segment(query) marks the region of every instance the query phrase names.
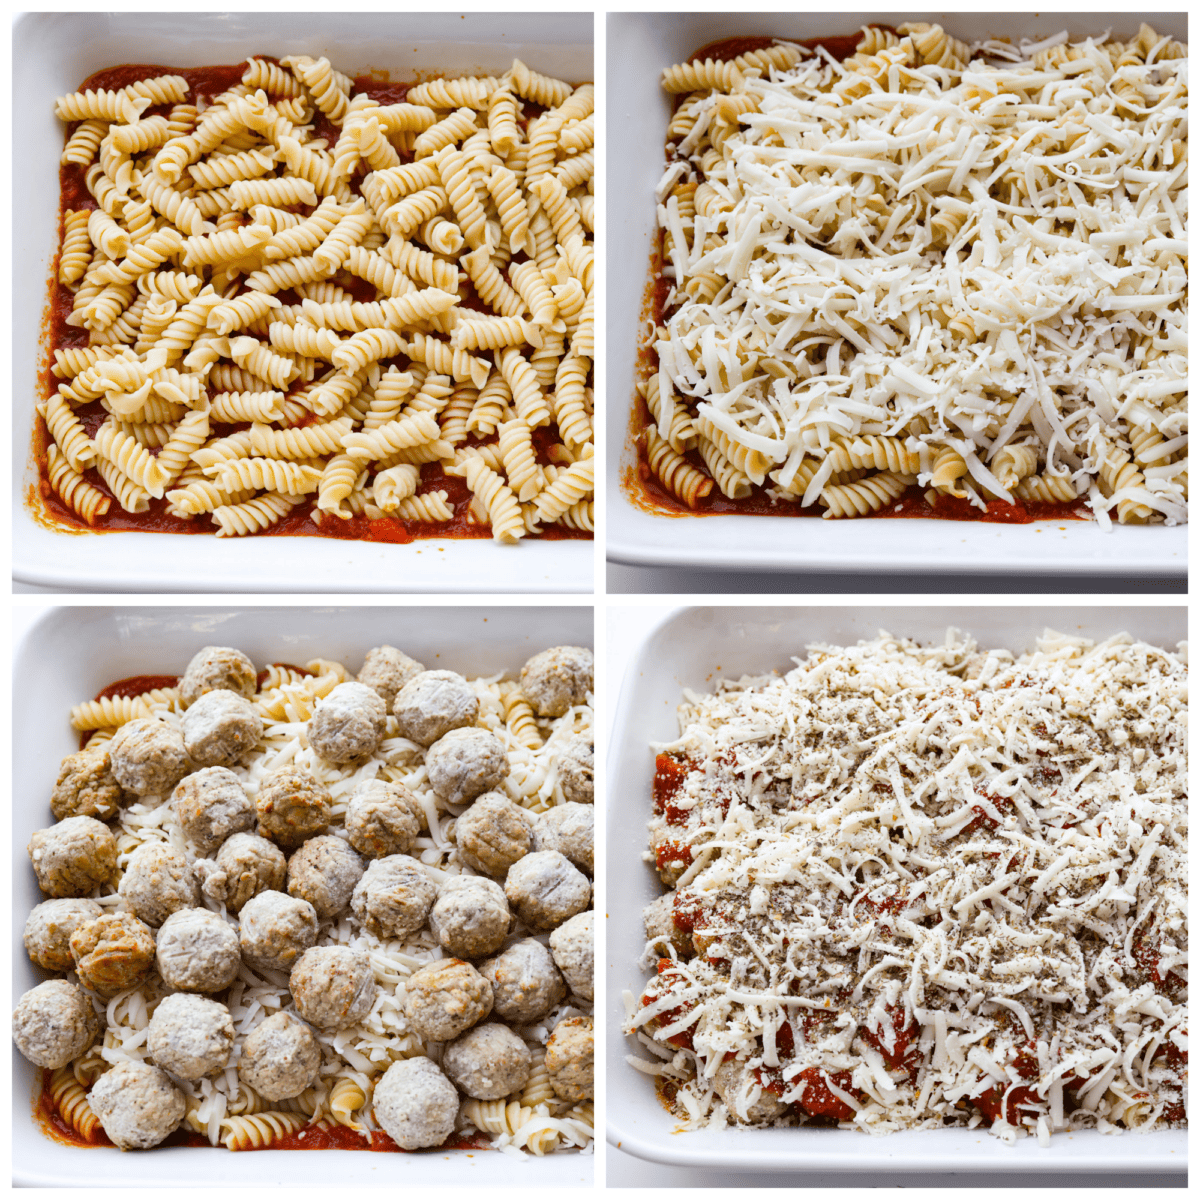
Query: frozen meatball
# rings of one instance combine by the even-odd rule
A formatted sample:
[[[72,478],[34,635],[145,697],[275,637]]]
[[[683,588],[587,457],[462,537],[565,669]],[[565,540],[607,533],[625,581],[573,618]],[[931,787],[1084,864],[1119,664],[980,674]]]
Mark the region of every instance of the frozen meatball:
[[[124,793],[112,772],[111,760],[107,744],[89,745],[84,750],[64,757],[51,797],[51,809],[57,821],[76,816],[92,817],[104,821],[111,819],[118,812]]]
[[[121,1149],[145,1149],[158,1145],[178,1127],[185,1115],[186,1103],[184,1094],[162,1069],[146,1063],[121,1062],[99,1078],[88,1095],[90,1105],[111,1141]]]
[[[421,829],[421,808],[418,798],[403,784],[374,779],[359,783],[350,796],[345,817],[345,826],[351,845],[362,854],[372,858],[405,853],[411,849]]]
[[[368,651],[362,670],[357,675],[358,682],[374,689],[384,701],[387,711],[391,711],[397,694],[408,681],[426,670],[423,665],[392,646],[384,645]]]
[[[472,869],[496,876],[504,876],[513,864],[530,852],[532,844],[532,819],[530,814],[500,793],[488,792],[478,798],[455,822],[455,835],[460,859]]]
[[[285,848],[295,848],[308,838],[324,831],[329,822],[332,799],[328,789],[307,771],[291,768],[284,768],[268,774],[263,780],[256,799],[260,835],[270,838]]]
[[[185,705],[192,705],[204,694],[218,690],[230,690],[251,698],[257,692],[257,673],[253,663],[245,654],[235,648],[210,646],[199,651],[191,660],[179,684],[182,699]]]
[[[232,834],[222,845],[215,859],[215,869],[206,872],[203,884],[204,894],[225,905],[229,912],[237,914],[251,898],[265,891],[281,891],[286,873],[286,859],[281,850],[265,838],[251,833]]]
[[[321,1063],[321,1051],[312,1031],[306,1023],[290,1012],[284,1011],[264,1019],[246,1038],[238,1065],[238,1077],[269,1101],[277,1101],[298,1096],[316,1081]]]
[[[552,1088],[560,1100],[572,1103],[594,1099],[594,1031],[592,1017],[575,1017],[558,1022],[547,1043],[545,1064]]]
[[[425,764],[431,786],[441,799],[452,805],[464,804],[498,785],[509,773],[509,762],[503,745],[495,735],[485,730],[473,728],[453,729],[439,739],[427,752]]]
[[[139,986],[149,977],[155,962],[155,942],[152,930],[131,912],[104,913],[93,921],[80,926],[71,936],[70,947],[76,971],[82,984],[103,996],[111,998],[120,992]]]
[[[437,889],[429,876],[414,859],[404,855],[394,855],[372,861],[355,888],[351,900],[353,912],[368,931],[381,938],[400,938],[419,930],[424,924],[436,899]]]
[[[459,1098],[456,1089],[432,1060],[423,1056],[394,1063],[376,1085],[373,1096],[373,1112],[382,1128],[402,1150],[410,1151],[442,1144],[453,1132],[459,1105]]]
[[[394,702],[394,711],[401,735],[423,746],[430,746],[451,730],[473,725],[478,715],[478,700],[474,691],[462,676],[452,671],[425,671],[411,679],[401,688]]]
[[[570,802],[550,809],[535,818],[533,835],[534,851],[557,850],[589,876],[594,873],[594,809],[593,805]]]
[[[147,1047],[150,1055],[158,1066],[188,1080],[198,1080],[226,1067],[233,1049],[235,1033],[229,1010],[224,1004],[195,995],[171,994],[160,1002],[150,1020],[148,1028]]]
[[[516,1025],[528,1024],[540,1019],[566,996],[566,986],[548,948],[535,939],[525,939],[514,944],[498,956],[480,964],[480,972],[492,987],[495,1015]]]
[[[312,1024],[324,1030],[342,1029],[363,1020],[370,1012],[378,991],[368,954],[342,946],[322,946],[309,949],[299,959],[291,972],[289,984],[298,1014]]]
[[[256,827],[255,805],[249,800],[238,777],[226,767],[214,766],[194,772],[183,779],[172,795],[172,806],[184,834],[202,857],[208,857],[232,834],[251,831]]]
[[[219,992],[229,986],[236,977],[241,964],[241,952],[238,932],[217,914],[203,908],[188,908],[175,913],[166,920],[159,931],[157,941],[157,962],[160,975],[168,986],[187,992]]]
[[[160,717],[148,717],[133,720],[120,727],[109,744],[112,773],[121,786],[139,796],[151,795],[166,796],[176,785],[192,768],[181,734],[176,727]]]
[[[320,920],[329,920],[341,913],[348,905],[355,887],[364,873],[364,864],[356,851],[341,838],[330,834],[308,839],[288,860],[288,892],[291,896],[308,901],[314,908]]]
[[[309,744],[320,757],[332,763],[346,763],[373,753],[383,739],[386,727],[387,710],[384,701],[371,687],[359,682],[348,682],[337,685],[328,696],[319,702],[307,728]]]
[[[251,899],[243,908],[240,915],[240,947],[244,961],[253,968],[289,972],[301,954],[315,944],[318,930],[317,914],[310,903],[276,891],[265,891]]]
[[[587,1001],[594,1000],[594,911],[589,910],[571,918],[551,933],[549,940],[552,957],[570,986],[573,994]]]
[[[87,899],[55,899],[41,902],[31,912],[25,924],[23,939],[26,950],[35,964],[49,971],[64,972],[72,970],[74,966],[68,941],[76,929],[102,915],[103,909],[95,901]]]
[[[591,885],[585,876],[559,851],[550,850],[528,854],[511,867],[505,880],[505,891],[510,903],[520,918],[532,931],[552,930],[570,917],[587,909],[591,895]]]
[[[525,1086],[531,1072],[531,1053],[519,1036],[506,1026],[498,1023],[484,1023],[462,1034],[446,1047],[442,1065],[447,1076],[467,1096],[482,1100],[493,1100],[508,1096]]]
[[[40,889],[49,896],[58,898],[81,897],[91,892],[99,885],[113,881],[117,872],[117,847],[115,838],[107,826],[92,817],[79,816],[68,818],[46,829],[35,831],[28,845],[28,852]]]
[[[469,964],[456,959],[445,959],[421,968],[410,977],[406,986],[405,1012],[410,1024],[421,1038],[434,1041],[450,1041],[489,1015],[493,1004],[492,991],[486,980]]]
[[[522,669],[520,679],[522,689],[536,712],[543,717],[558,717],[563,715],[573,706],[584,704],[588,693],[594,689],[594,656],[590,649],[574,646],[559,646],[544,651],[530,658]]]
[[[594,751],[592,743],[580,736],[572,736],[566,743],[556,760],[556,767],[559,781],[565,800],[589,805],[594,802]]]
[[[174,849],[168,843],[155,841],[142,844],[131,856],[117,890],[139,918],[154,927],[161,925],[172,913],[184,908],[196,907],[200,901],[199,887],[185,855]]]
[[[789,1108],[771,1092],[762,1087],[744,1061],[730,1061],[722,1064],[717,1070],[713,1081],[715,1089],[729,1112],[739,1123],[755,1125],[762,1124],[784,1115]],[[749,1099],[757,1092],[756,1098]]]
[[[500,949],[511,928],[512,916],[503,890],[495,881],[475,876],[450,877],[443,886],[430,914],[430,928],[442,947],[452,956],[467,959],[477,959],[496,952]]]
[[[21,997],[13,1014],[13,1037],[18,1049],[28,1060],[38,1066],[54,1069],[62,1067],[86,1051],[97,1036],[100,1026],[90,998],[77,986],[62,980],[51,980],[34,987]]]
[[[232,766],[257,745],[263,734],[263,720],[250,701],[238,692],[220,690],[206,693],[187,709],[182,718],[182,731],[184,746],[193,762],[200,766]]]
[[[661,896],[643,909],[643,924],[648,942],[654,942],[659,955],[665,955],[667,945],[674,946],[678,958],[687,960],[694,956],[695,951],[690,932],[678,928],[674,921],[674,901],[677,893],[671,892]]]

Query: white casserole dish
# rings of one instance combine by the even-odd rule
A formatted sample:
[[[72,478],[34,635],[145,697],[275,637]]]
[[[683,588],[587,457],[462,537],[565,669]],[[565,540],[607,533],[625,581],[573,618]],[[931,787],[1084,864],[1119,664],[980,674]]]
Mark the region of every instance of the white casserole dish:
[[[1090,521],[1043,521],[1024,526],[868,518],[838,521],[781,517],[657,516],[632,503],[620,480],[637,465],[629,423],[652,236],[655,226],[654,189],[664,169],[663,146],[672,103],[660,86],[661,71],[711,42],[738,35],[813,36],[851,33],[866,23],[896,24],[905,20],[938,22],[959,38],[1047,36],[1066,28],[1074,38],[1111,30],[1114,34],[1135,33],[1141,20],[1186,41],[1186,13],[1027,14],[1023,13],[780,13],[616,13],[607,15],[606,115],[611,128],[620,128],[607,157],[607,350],[608,444],[606,453],[607,555],[612,561],[649,566],[688,565],[727,569],[912,572],[916,570],[1003,573],[1079,572],[1109,574],[1186,573],[1187,535],[1184,527],[1116,527],[1109,534]]]
[[[591,14],[448,14],[373,13],[368,17],[335,13],[273,13],[33,13],[18,18],[13,31],[14,87],[23,100],[14,127],[13,161],[23,164],[14,186],[14,210],[21,214],[20,233],[14,240],[13,278],[22,281],[23,303],[13,305],[13,410],[12,415],[13,577],[23,582],[83,590],[264,592],[273,591],[556,592],[592,590],[594,543],[567,541],[500,546],[489,540],[424,539],[400,546],[317,538],[220,538],[140,533],[66,534],[46,528],[25,508],[28,489],[38,484],[31,449],[39,366],[47,350],[42,322],[50,264],[57,248],[58,166],[64,127],[54,114],[54,97],[73,91],[94,71],[126,62],[186,66],[239,62],[251,53],[327,55],[336,67],[351,74],[378,67],[400,81],[418,71],[507,71],[515,56],[575,82],[594,78]]]
[[[663,893],[655,872],[642,861],[655,761],[648,742],[677,738],[676,708],[685,687],[708,691],[718,679],[788,669],[809,643],[849,644],[882,630],[927,641],[940,640],[949,624],[971,633],[984,645],[1024,652],[1045,628],[1098,638],[1122,631],[1169,648],[1188,636],[1186,607],[922,606],[705,607],[681,610],[665,618],[648,636],[624,675],[608,758],[606,985],[607,1140],[622,1151],[654,1162],[747,1170],[983,1172],[1184,1171],[1187,1139],[1185,1131],[1107,1136],[1090,1131],[1054,1134],[1047,1150],[1028,1137],[1009,1147],[983,1130],[912,1131],[881,1137],[834,1129],[731,1129],[675,1133],[677,1124],[658,1101],[652,1080],[625,1063],[627,1053],[645,1054],[635,1039],[622,1036],[625,989],[638,996],[646,978],[636,965],[645,945],[641,916],[643,907]]]
[[[384,642],[401,646],[429,666],[479,674],[518,669],[531,654],[554,644],[593,644],[593,619],[591,607],[253,608],[237,611],[191,606],[162,608],[69,607],[46,610],[16,647],[14,658],[14,746],[13,793],[26,799],[13,807],[12,1001],[43,979],[24,951],[21,937],[28,912],[42,899],[24,850],[33,831],[52,823],[48,801],[61,758],[79,747],[68,719],[70,707],[112,681],[135,674],[181,672],[194,652],[205,644],[233,644],[259,664],[271,661],[305,662],[316,656],[338,659],[357,670],[368,649]],[[565,1152],[534,1161],[493,1152],[427,1152],[396,1157],[369,1152],[273,1151],[233,1154],[222,1149],[176,1148],[135,1153],[67,1146],[46,1138],[31,1116],[41,1074],[12,1047],[13,1181],[17,1186],[92,1186],[176,1188],[182,1186],[394,1186],[400,1177],[411,1186],[486,1185],[589,1186],[595,1157]]]

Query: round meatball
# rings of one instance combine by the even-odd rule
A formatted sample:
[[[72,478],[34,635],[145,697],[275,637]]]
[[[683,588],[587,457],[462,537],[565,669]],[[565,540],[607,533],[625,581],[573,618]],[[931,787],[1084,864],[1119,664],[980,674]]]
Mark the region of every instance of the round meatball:
[[[182,721],[182,735],[185,748],[192,761],[200,766],[230,766],[236,764],[247,753],[253,750],[263,735],[263,720],[250,701],[239,693],[226,690],[207,692],[185,711]]]
[[[202,649],[191,660],[180,682],[180,692],[184,705],[191,705],[206,693],[218,690],[230,690],[251,698],[257,691],[257,673],[253,663],[245,654],[235,648],[210,646]]]
[[[145,842],[132,853],[117,890],[139,918],[151,926],[158,927],[173,913],[181,909],[196,907],[199,903],[199,887],[186,857],[166,842]]]
[[[520,1037],[505,1025],[489,1022],[475,1027],[458,1037],[446,1047],[442,1065],[447,1076],[466,1095],[479,1100],[493,1100],[508,1096],[525,1086],[531,1072],[531,1053]]]
[[[49,896],[59,898],[83,897],[98,886],[112,881],[117,873],[117,847],[115,838],[107,826],[92,817],[78,816],[68,818],[46,829],[35,831],[28,844],[28,852],[40,889]]]
[[[195,995],[173,994],[163,998],[149,1021],[147,1044],[148,1052],[157,1065],[186,1080],[198,1080],[226,1067],[233,1049],[235,1032],[229,1011],[224,1004]]]
[[[69,940],[76,971],[82,984],[103,996],[110,998],[125,990],[139,986],[149,977],[155,962],[155,942],[152,930],[132,913],[115,912],[105,914],[78,928]]]
[[[317,914],[310,903],[276,891],[265,891],[252,898],[242,909],[240,917],[240,946],[243,960],[254,969],[289,972],[301,954],[315,944],[318,930]]]
[[[307,728],[309,744],[320,757],[332,763],[346,763],[373,753],[385,735],[387,711],[384,701],[371,687],[359,682],[348,682],[337,685],[328,696],[319,702]]]
[[[448,879],[430,913],[430,928],[442,947],[452,956],[467,959],[477,959],[499,951],[512,926],[512,915],[502,888],[495,881],[475,876],[459,876]]]
[[[492,991],[486,980],[469,964],[456,959],[445,959],[421,968],[410,977],[406,986],[405,1013],[410,1024],[421,1038],[434,1041],[450,1041],[489,1015],[493,1004]]]
[[[417,1057],[394,1063],[376,1085],[373,1096],[373,1111],[378,1122],[400,1149],[410,1151],[442,1144],[453,1132],[459,1105],[459,1098],[456,1089],[432,1060],[424,1057]]]
[[[667,947],[674,947],[677,957],[687,960],[693,957],[695,953],[690,931],[678,928],[674,920],[674,891],[659,897],[643,909],[643,924],[647,941],[656,943],[656,957],[668,954]]]
[[[350,796],[345,817],[345,826],[351,845],[363,855],[373,858],[408,853],[420,832],[422,811],[418,798],[403,784],[374,779],[359,783]]]
[[[543,717],[560,717],[572,707],[586,703],[587,694],[594,689],[594,655],[589,648],[574,646],[560,646],[548,649],[530,658],[522,668],[520,679],[521,687],[537,714]]]
[[[309,1026],[291,1012],[282,1011],[267,1018],[256,1027],[245,1040],[238,1066],[238,1077],[267,1100],[274,1101],[292,1098],[301,1094],[317,1080],[321,1061],[321,1050]]]
[[[84,749],[63,759],[57,779],[51,795],[51,810],[57,820],[78,816],[92,817],[106,822],[117,814],[123,797],[123,790],[113,774],[108,744],[101,743]]]
[[[573,736],[566,743],[556,760],[556,768],[560,785],[565,799],[569,802],[592,804],[594,800],[594,750],[591,742],[580,736]]]
[[[532,819],[530,814],[500,793],[488,792],[478,798],[455,822],[455,836],[460,859],[473,870],[502,877],[516,862],[529,853],[532,843]]]
[[[23,939],[26,950],[35,964],[49,971],[64,972],[72,970],[74,966],[69,944],[70,937],[80,926],[101,916],[103,911],[100,905],[90,899],[55,899],[41,902],[31,912],[25,924]]]
[[[311,947],[300,957],[291,973],[289,984],[298,1014],[312,1024],[324,1030],[337,1030],[356,1024],[369,1014],[378,991],[368,954],[342,946]]]
[[[392,646],[384,645],[368,651],[362,670],[357,675],[358,682],[374,689],[384,701],[387,711],[391,711],[397,694],[408,681],[426,670],[423,665]]]
[[[169,794],[175,786],[192,768],[181,734],[177,728],[159,716],[134,719],[120,727],[109,744],[112,774],[121,786],[139,796]]]
[[[88,1095],[90,1105],[111,1141],[121,1149],[146,1149],[159,1144],[177,1128],[185,1116],[186,1102],[184,1094],[162,1069],[146,1063],[121,1062],[99,1078]]]
[[[509,773],[510,767],[503,744],[494,734],[478,728],[463,728],[450,731],[431,746],[426,755],[425,764],[431,786],[441,799],[452,805],[464,804],[498,785]]]
[[[203,858],[211,855],[232,834],[254,830],[256,821],[254,805],[247,796],[238,777],[226,767],[212,766],[195,772],[185,777],[175,789],[172,798],[172,806],[184,834]]]
[[[481,964],[479,971],[492,988],[495,1015],[516,1025],[528,1024],[540,1019],[566,996],[566,986],[548,948],[535,939],[525,939],[509,947],[500,955]]]
[[[528,854],[511,867],[505,880],[505,891],[510,903],[520,918],[532,931],[543,931],[553,929],[572,916],[587,909],[591,896],[591,885],[585,876],[559,851],[549,850]]]
[[[308,838],[324,831],[329,822],[332,798],[328,789],[307,771],[284,767],[267,775],[261,783],[256,802],[260,835],[270,838],[285,848],[295,848]]]
[[[329,920],[341,913],[348,906],[352,894],[364,871],[362,859],[346,841],[334,835],[324,835],[307,840],[288,860],[288,894],[307,901],[312,905],[320,920]]]
[[[437,889],[429,876],[414,859],[403,855],[394,855],[372,861],[355,888],[351,900],[353,912],[368,931],[381,938],[399,938],[415,932],[423,926],[436,899]]]
[[[594,999],[594,911],[589,910],[571,918],[551,933],[549,940],[552,957],[568,983],[573,994],[589,1002]]]
[[[478,715],[478,700],[474,691],[462,676],[452,671],[434,670],[420,673],[406,683],[396,696],[393,709],[401,735],[423,746],[430,746],[451,730],[473,725]]]
[[[241,964],[241,949],[237,931],[217,914],[203,908],[187,908],[172,914],[160,928],[157,940],[157,961],[159,972],[166,984],[181,991],[211,993],[225,990],[236,977]]]
[[[286,873],[286,858],[277,846],[263,837],[248,833],[232,834],[222,845],[215,859],[215,868],[206,873],[203,884],[204,894],[225,905],[228,911],[237,914],[251,898],[265,891],[281,891]]]
[[[86,1051],[97,1036],[100,1027],[91,999],[77,986],[62,980],[51,980],[35,986],[21,997],[13,1014],[13,1037],[17,1047],[26,1059],[38,1066],[53,1069],[62,1067]]]
[[[594,872],[594,809],[593,805],[571,802],[550,809],[535,818],[533,832],[533,847],[534,851],[557,850],[589,876]]]
[[[592,1018],[582,1016],[559,1021],[547,1042],[545,1064],[552,1088],[560,1100],[572,1103],[594,1099],[594,1030]]]
[[[723,1062],[717,1070],[713,1080],[714,1087],[730,1114],[740,1123],[754,1125],[764,1124],[785,1114],[789,1108],[771,1092],[763,1087],[754,1102],[748,1102],[751,1092],[760,1088],[759,1080],[753,1079],[745,1061],[734,1061]]]

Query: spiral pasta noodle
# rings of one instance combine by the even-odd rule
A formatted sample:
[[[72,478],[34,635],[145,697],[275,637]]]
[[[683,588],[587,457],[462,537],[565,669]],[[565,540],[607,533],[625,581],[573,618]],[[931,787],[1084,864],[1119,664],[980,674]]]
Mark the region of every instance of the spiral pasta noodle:
[[[72,1129],[87,1142],[94,1142],[100,1130],[100,1122],[91,1108],[84,1088],[79,1084],[71,1067],[65,1066],[55,1069],[51,1076],[50,1089],[50,1099],[54,1109],[68,1127]]]
[[[228,1150],[239,1151],[265,1148],[281,1138],[298,1131],[308,1124],[308,1118],[305,1114],[277,1111],[265,1111],[250,1115],[232,1115],[221,1121],[222,1143]]]

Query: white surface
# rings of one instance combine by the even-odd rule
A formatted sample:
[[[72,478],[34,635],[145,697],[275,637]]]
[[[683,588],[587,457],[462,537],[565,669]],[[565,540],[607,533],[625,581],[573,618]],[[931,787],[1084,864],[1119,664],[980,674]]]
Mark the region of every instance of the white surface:
[[[13,309],[13,334],[13,576],[21,581],[69,588],[180,591],[590,592],[594,555],[592,542],[528,542],[509,547],[482,540],[424,539],[402,546],[306,537],[224,538],[137,533],[63,534],[40,527],[23,505],[26,489],[38,479],[31,451],[44,294],[40,281],[46,279],[57,242],[58,158],[64,130],[54,114],[54,96],[72,91],[95,70],[129,61],[179,66],[238,62],[252,52],[326,54],[337,68],[350,73],[385,67],[398,80],[417,67],[450,71],[507,70],[516,55],[540,69],[574,80],[593,79],[592,14],[445,14],[373,13],[370,18],[344,13],[235,13],[213,14],[176,12],[171,14],[39,13],[21,16],[13,29],[14,93],[22,98],[14,123],[14,207],[24,215],[14,234],[14,275],[35,293]]]
[[[1040,522],[1026,526],[868,518],[845,521],[775,517],[655,517],[632,506],[620,486],[621,473],[636,462],[628,430],[641,313],[655,216],[653,192],[664,167],[663,145],[671,101],[658,84],[662,69],[686,58],[705,43],[743,33],[803,37],[852,32],[864,23],[900,21],[895,13],[798,13],[614,13],[607,16],[609,118],[621,132],[608,151],[607,214],[609,246],[621,249],[609,256],[607,342],[609,435],[606,455],[608,558],[621,563],[782,570],[895,572],[953,567],[963,571],[1004,572],[1183,573],[1186,569],[1186,531],[1182,528],[1116,528],[1110,535],[1088,522]],[[1066,28],[1079,37],[1111,26],[1114,33],[1135,32],[1141,20],[1186,40],[1186,13],[1104,14],[1103,19],[1077,14],[959,14],[911,13],[904,19],[938,21],[959,37],[1045,35]]]
[[[677,737],[675,710],[683,686],[707,688],[716,677],[790,667],[790,657],[815,640],[843,643],[874,635],[878,628],[927,640],[940,637],[951,623],[988,643],[1022,652],[1046,626],[1092,636],[1123,630],[1170,647],[1187,634],[1185,607],[1045,606],[849,606],[839,602],[831,605],[724,607],[677,610],[631,607],[609,608],[608,667],[610,681],[622,680],[611,728],[607,764],[609,893],[606,934],[606,1048],[609,1142],[621,1145],[621,1155],[609,1147],[609,1186],[635,1185],[644,1164],[629,1165],[629,1154],[656,1162],[645,1184],[715,1182],[714,1169],[805,1174],[836,1172],[877,1173],[891,1183],[898,1173],[923,1172],[926,1184],[968,1167],[1008,1184],[1011,1173],[1035,1172],[1059,1183],[1087,1171],[1167,1172],[1186,1169],[1186,1133],[1110,1136],[1084,1132],[1054,1135],[1046,1151],[1027,1138],[1010,1148],[981,1130],[918,1131],[879,1139],[841,1130],[732,1130],[679,1134],[654,1095],[652,1084],[623,1061],[637,1043],[621,1036],[623,989],[639,993],[645,977],[635,966],[644,946],[640,909],[662,892],[655,874],[641,861],[654,759],[647,742]]]
[[[14,793],[25,800],[13,808],[12,1000],[46,977],[30,964],[20,936],[29,910],[42,899],[24,851],[32,832],[53,822],[47,803],[61,757],[79,746],[68,720],[69,708],[114,680],[136,674],[182,672],[193,653],[206,644],[229,644],[244,650],[258,665],[270,661],[301,662],[319,656],[343,660],[357,670],[367,650],[383,642],[400,646],[427,665],[476,674],[518,669],[531,654],[554,644],[593,644],[591,607],[307,608],[257,608],[240,611],[190,605],[170,608],[86,607],[14,610],[14,633],[23,634],[14,657]],[[561,1154],[530,1162],[494,1152],[425,1152],[398,1157],[365,1152],[267,1151],[236,1155],[206,1148],[180,1148],[142,1154],[106,1149],[81,1150],[49,1141],[34,1125],[29,1113],[40,1073],[12,1049],[13,1173],[17,1184],[49,1186],[132,1186],[241,1185],[394,1186],[400,1172],[406,1185],[472,1185],[577,1186],[590,1184],[594,1159],[591,1155]]]

